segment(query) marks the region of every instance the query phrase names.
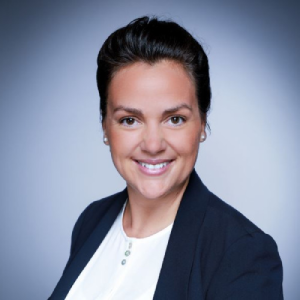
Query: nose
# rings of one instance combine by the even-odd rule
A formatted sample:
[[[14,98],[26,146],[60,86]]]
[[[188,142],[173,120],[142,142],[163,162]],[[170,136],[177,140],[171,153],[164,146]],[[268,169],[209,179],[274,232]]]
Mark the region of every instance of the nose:
[[[142,140],[140,146],[142,151],[149,153],[147,154],[155,155],[164,151],[166,148],[167,143],[166,142],[163,131],[159,124],[149,124],[145,128],[144,127]]]

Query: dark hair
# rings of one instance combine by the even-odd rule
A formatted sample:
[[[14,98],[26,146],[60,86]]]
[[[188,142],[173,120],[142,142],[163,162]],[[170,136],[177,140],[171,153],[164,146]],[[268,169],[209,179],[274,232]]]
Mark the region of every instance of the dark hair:
[[[103,122],[106,116],[108,91],[109,85],[115,73],[123,67],[136,62],[145,62],[151,64],[167,59],[181,63],[194,80],[200,114],[207,126],[207,114],[210,108],[211,96],[209,72],[208,59],[201,45],[183,28],[174,22],[158,20],[156,17],[143,17],[134,20],[126,26],[119,29],[112,33],[107,39],[100,50],[97,61],[98,65],[97,74],[97,83],[100,96],[100,110]]]

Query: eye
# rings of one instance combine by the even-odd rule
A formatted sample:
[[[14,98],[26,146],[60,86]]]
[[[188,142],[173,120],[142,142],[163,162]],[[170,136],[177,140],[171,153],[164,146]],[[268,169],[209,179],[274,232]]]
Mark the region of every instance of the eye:
[[[130,117],[125,117],[127,118],[123,118],[120,122],[121,124],[126,126],[131,127],[135,125],[136,125],[137,122],[134,118]]]
[[[168,123],[174,126],[182,125],[185,121],[185,119],[183,117],[179,116],[173,116],[168,119]]]

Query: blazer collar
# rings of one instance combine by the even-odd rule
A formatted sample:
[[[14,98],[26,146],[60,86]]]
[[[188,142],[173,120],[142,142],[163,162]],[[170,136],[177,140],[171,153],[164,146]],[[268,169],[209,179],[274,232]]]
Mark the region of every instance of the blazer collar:
[[[169,240],[153,300],[171,299],[174,300],[180,300],[187,299],[189,278],[192,268],[194,254],[201,225],[203,221],[208,199],[208,191],[194,170],[193,170],[190,177],[188,185],[184,194],[177,213]],[[126,189],[118,194],[110,208],[106,214],[101,220],[84,245],[79,251],[66,269],[53,294],[50,299],[65,299],[66,296],[77,278],[97,249],[105,237],[120,211],[128,196]]]
[[[201,226],[203,222],[208,202],[208,190],[201,181],[194,169],[191,174],[189,182],[179,207],[167,247],[165,256],[153,300],[171,299],[174,300],[180,300],[187,299],[188,295],[189,281],[191,272],[197,243]]]

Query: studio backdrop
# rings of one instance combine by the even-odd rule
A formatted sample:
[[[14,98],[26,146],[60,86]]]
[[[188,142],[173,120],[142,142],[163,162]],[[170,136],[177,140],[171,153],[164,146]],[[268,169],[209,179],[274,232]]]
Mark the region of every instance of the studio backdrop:
[[[51,294],[68,258],[72,228],[81,211],[91,202],[123,189],[126,185],[111,163],[109,148],[104,145],[99,113],[99,98],[96,85],[96,58],[101,45],[110,33],[134,19],[147,14],[173,19],[188,30],[200,41],[208,55],[210,63],[212,94],[212,108],[208,119],[211,131],[205,143],[201,144],[196,169],[206,186],[214,193],[241,212],[276,240],[284,267],[284,299],[296,300],[300,297],[299,210],[300,146],[299,137],[300,119],[299,14],[299,1],[199,1],[144,0],[76,1],[14,1],[1,1],[0,8],[0,86],[0,132],[1,136],[0,177],[0,201],[1,265],[0,298],[7,300],[23,299],[28,300],[45,299]]]

